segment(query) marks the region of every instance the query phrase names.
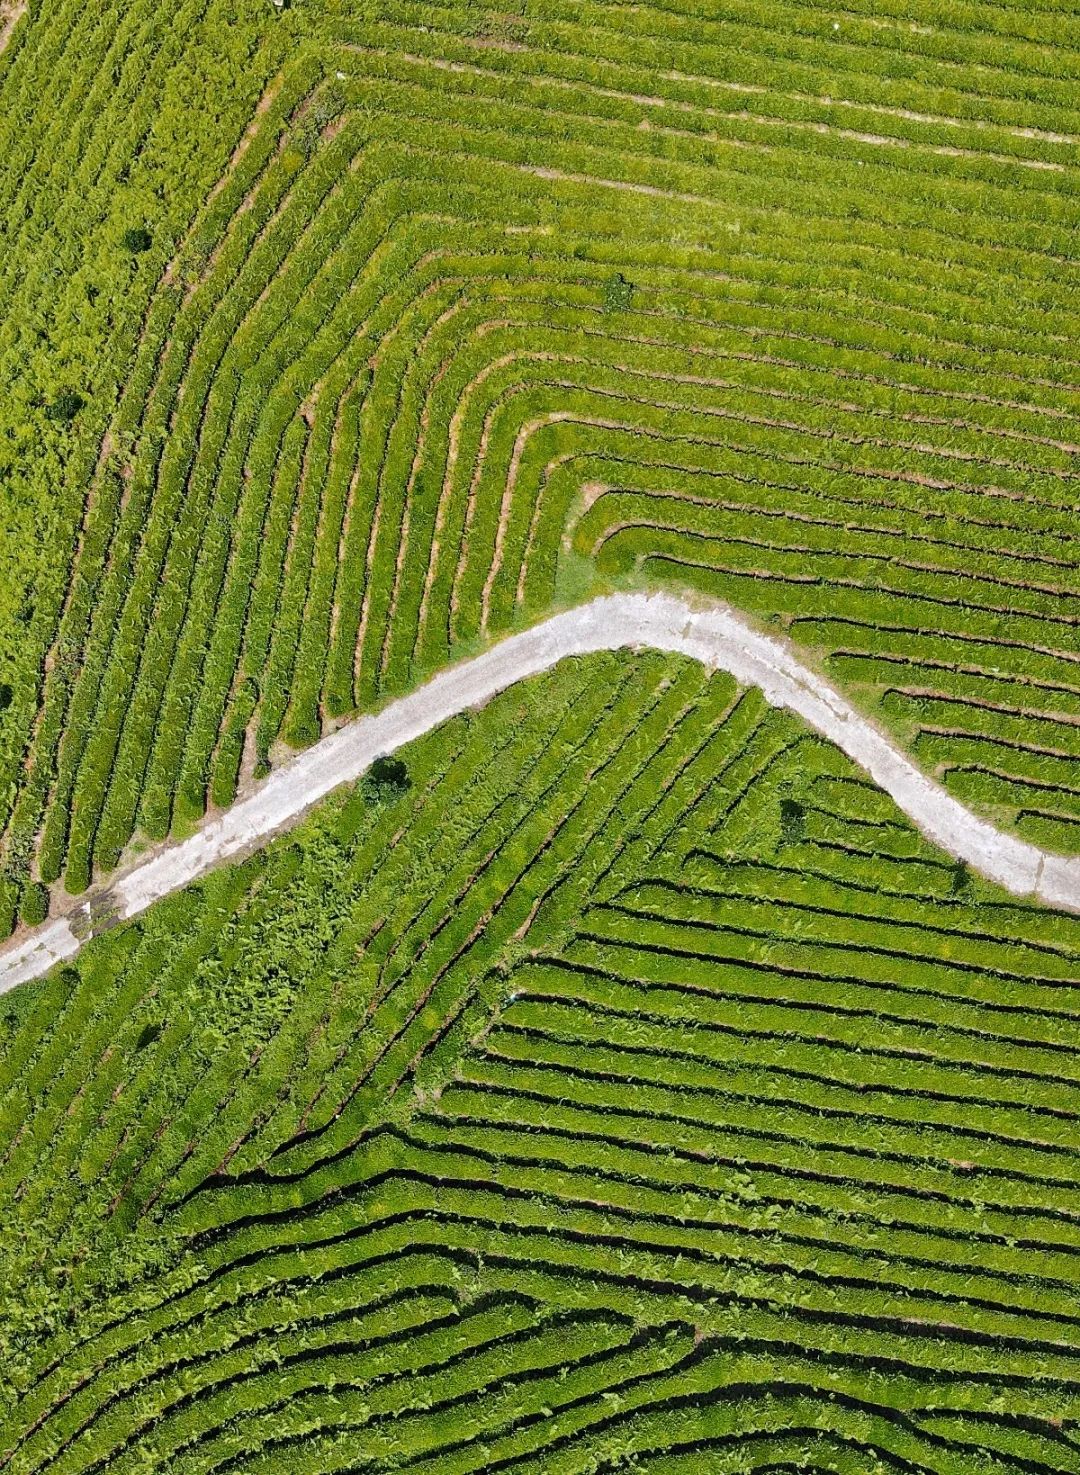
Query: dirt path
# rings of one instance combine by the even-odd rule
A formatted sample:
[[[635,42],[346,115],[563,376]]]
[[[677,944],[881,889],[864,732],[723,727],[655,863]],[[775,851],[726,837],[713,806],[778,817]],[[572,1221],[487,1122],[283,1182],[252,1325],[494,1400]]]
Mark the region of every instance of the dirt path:
[[[258,790],[186,840],[167,846],[120,875],[71,918],[56,918],[0,952],[0,993],[46,972],[55,962],[74,956],[86,936],[110,921],[128,919],[224,862],[251,852],[291,825],[336,788],[360,778],[376,757],[394,751],[465,709],[483,703],[503,689],[570,656],[626,647],[648,647],[681,654],[730,673],[743,685],[760,687],[771,704],[792,709],[860,766],[891,797],[927,838],[1009,892],[1080,913],[1080,859],[1050,855],[977,817],[922,772],[889,739],[822,678],[803,665],[784,643],[758,631],[724,605],[696,607],[670,594],[627,594],[601,597],[504,640],[477,657],[451,667],[375,715],[360,718],[330,734],[270,775]]]
[[[4,50],[12,34],[17,23],[28,10],[28,0],[0,0],[0,53]]]

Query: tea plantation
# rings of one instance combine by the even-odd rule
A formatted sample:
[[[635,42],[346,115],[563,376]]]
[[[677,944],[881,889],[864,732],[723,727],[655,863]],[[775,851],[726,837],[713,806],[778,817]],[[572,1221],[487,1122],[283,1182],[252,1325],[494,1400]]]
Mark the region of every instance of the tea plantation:
[[[13,1472],[798,1470],[980,1472],[1080,1471],[1080,1197],[1077,1170],[1080,921],[1008,902],[932,850],[833,748],[731,681],[672,658],[606,656],[567,663],[405,750],[408,787],[367,782],[293,837],[90,944],[77,965],[8,996],[2,1064],[4,1247],[2,1468]]]
[[[7,154],[8,312],[24,358],[66,385],[41,394],[49,482],[50,562],[8,640],[26,675],[9,683],[2,847],[8,919],[33,875],[77,893],[116,865],[134,832],[158,839],[231,798],[244,774],[264,772],[278,742],[306,744],[333,718],[407,687],[458,649],[607,582],[688,584],[776,622],[965,798],[1050,849],[1080,849],[1075,247],[1080,40],[1064,8],[925,5],[925,24],[877,3],[834,19],[812,6],[530,4],[508,15],[478,5],[299,3],[279,16],[254,0],[165,17],[147,0],[97,8],[41,2],[0,62]],[[60,54],[88,71],[25,167]],[[74,273],[60,305],[77,318],[87,360],[68,366],[55,282]],[[205,144],[181,108],[210,97]]]
[[[510,632],[607,589],[669,589],[729,604],[781,637],[966,805],[1047,851],[1080,854],[1080,15],[1068,0],[854,0],[839,10],[802,0],[176,0],[31,0],[0,12],[0,938],[65,908],[147,847],[190,832],[298,749]],[[1080,1475],[1080,918],[1011,899],[932,846],[840,752],[753,690],[673,656],[623,652],[568,661],[412,743],[289,835],[88,943],[74,963],[0,998],[0,1475],[383,1472]]]

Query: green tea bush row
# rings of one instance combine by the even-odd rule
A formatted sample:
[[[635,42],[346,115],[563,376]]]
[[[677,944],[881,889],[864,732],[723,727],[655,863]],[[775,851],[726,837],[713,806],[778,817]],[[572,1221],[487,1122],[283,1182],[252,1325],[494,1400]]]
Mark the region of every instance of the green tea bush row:
[[[621,478],[641,524],[603,537],[604,514],[626,517],[610,495],[593,504],[575,546],[599,551],[601,576],[674,577],[807,623],[809,590],[791,582],[784,559],[814,549],[822,597],[854,606],[887,558],[895,594],[862,617],[869,632],[901,615],[916,636],[950,617],[959,635],[984,608],[989,638],[1005,614],[1057,612],[1063,590],[1046,582],[1019,544],[971,514],[987,479],[1008,496],[1037,497],[1041,517],[1067,537],[1068,438],[1050,434],[1046,412],[1058,413],[1053,349],[1041,315],[1023,313],[1004,336],[984,306],[987,268],[1042,280],[1025,222],[1035,210],[1047,249],[1059,188],[1056,146],[989,124],[947,133],[914,119],[878,123],[908,139],[901,150],[861,140],[832,104],[811,104],[806,89],[765,91],[758,123],[688,76],[660,88],[643,132],[634,53],[619,60],[556,23],[560,44],[527,67],[515,51],[478,51],[450,9],[433,32],[397,32],[387,18],[340,58],[345,79],[319,84],[328,58],[304,50],[268,92],[266,109],[179,252],[195,275],[183,298],[164,285],[121,412],[137,449],[131,475],[152,508],[126,588],[123,559],[109,559],[126,608],[114,643],[106,604],[86,647],[42,851],[42,876],[55,877],[69,848],[72,887],[113,866],[138,817],[151,836],[199,817],[228,712],[245,622],[254,617],[251,561],[277,439],[311,393],[310,482],[281,572],[268,671],[247,669],[259,686],[256,745],[263,767],[280,730],[294,743],[316,737],[324,716],[402,688],[480,628],[498,629],[558,597],[563,529],[575,501],[576,460],[616,438],[595,419],[626,421]],[[717,257],[739,292],[724,299],[682,246],[657,249],[653,203],[615,230],[579,174],[657,188],[679,215],[693,208],[671,194],[708,200],[757,167],[755,149],[771,160],[744,212],[748,236]],[[758,532],[745,493],[726,508],[651,498],[633,466],[662,458],[678,491],[684,455],[717,451],[721,425],[734,463],[772,457],[768,527],[789,507],[794,543]],[[888,236],[913,208],[923,217],[947,181],[954,210],[952,275],[915,273],[921,255],[940,252],[932,231],[913,230],[902,254]],[[820,250],[848,196],[824,172],[875,198],[876,225],[860,217],[835,267],[823,268]],[[399,249],[425,265],[367,314],[367,338],[349,348],[348,325],[362,324],[364,260],[374,290]],[[424,249],[423,191],[447,221],[442,238],[469,243],[453,275]],[[528,435],[503,518],[507,476],[524,419],[579,409],[586,423]],[[339,397],[362,366],[366,342],[373,369],[356,401],[359,437],[334,435]],[[542,211],[525,173],[555,155],[567,179]],[[955,553],[924,518],[928,498],[965,529]],[[631,287],[614,314],[597,311],[613,270]],[[1023,375],[1046,384],[1045,409],[1005,386]],[[445,427],[463,410],[449,488],[440,486],[449,450]],[[562,219],[557,235],[506,236],[507,224],[543,224]],[[1053,638],[1020,625],[1016,661]],[[381,214],[396,245],[380,253],[372,229]],[[728,344],[714,368],[701,354],[722,330]],[[826,499],[815,525],[801,515],[809,495]],[[497,319],[508,291],[521,297],[505,327]],[[415,143],[437,126],[443,157]],[[873,279],[853,267],[875,258],[889,265]],[[320,675],[317,652],[330,636],[329,668]],[[844,281],[844,313],[825,301]],[[1048,169],[1010,167],[1025,152]],[[852,528],[857,503],[873,521]],[[876,511],[885,487],[895,513]],[[143,646],[137,667],[120,652]],[[165,575],[161,598],[145,581]],[[959,152],[933,152],[947,136]]]

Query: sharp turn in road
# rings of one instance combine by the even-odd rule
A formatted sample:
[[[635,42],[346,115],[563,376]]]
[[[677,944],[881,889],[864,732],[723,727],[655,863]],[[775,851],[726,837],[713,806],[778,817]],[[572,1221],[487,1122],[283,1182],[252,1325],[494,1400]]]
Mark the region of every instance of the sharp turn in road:
[[[485,702],[501,690],[568,657],[624,647],[649,647],[684,655],[733,675],[741,684],[760,687],[771,704],[790,708],[836,745],[886,791],[926,837],[1011,893],[1080,912],[1080,858],[1053,856],[981,820],[922,772],[881,732],[820,676],[803,666],[782,642],[760,633],[727,607],[695,608],[671,594],[628,594],[601,597],[501,641],[483,654],[444,670],[416,691],[332,733],[272,773],[256,791],[183,841],[165,848],[118,877],[108,888],[109,911],[123,920],[135,916],[158,899],[189,884],[219,864],[253,850],[296,821],[324,796],[361,776],[377,757],[399,748],[467,708]],[[57,918],[0,951],[0,993],[48,971],[55,963],[73,956],[83,944],[66,918]]]

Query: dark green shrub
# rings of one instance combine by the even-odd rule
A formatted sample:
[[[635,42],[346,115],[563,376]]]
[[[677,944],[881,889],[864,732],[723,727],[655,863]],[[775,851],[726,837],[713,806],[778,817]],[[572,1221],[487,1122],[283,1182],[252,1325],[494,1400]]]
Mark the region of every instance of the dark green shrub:
[[[85,402],[78,392],[69,387],[64,387],[58,393],[52,402],[46,406],[45,413],[49,419],[62,424],[68,424],[73,420]]]
[[[0,683],[0,711],[6,710],[11,704],[13,697],[13,689],[11,685],[7,683]]]
[[[783,797],[780,801],[780,823],[781,843],[786,844],[796,843],[803,838],[805,827],[805,807],[796,800]]]
[[[122,240],[125,249],[135,255],[148,250],[152,243],[152,238],[148,230],[144,227],[132,227],[125,231]]]
[[[381,787],[401,789],[407,788],[409,784],[408,772],[405,762],[399,758],[380,756],[372,765],[369,776],[373,782]]]
[[[137,1051],[145,1048],[156,1040],[161,1034],[164,1027],[163,1022],[150,1022],[144,1026],[136,1041],[135,1047]]]
[[[634,289],[632,284],[620,273],[616,273],[605,284],[604,306],[606,311],[626,311],[630,306]]]

